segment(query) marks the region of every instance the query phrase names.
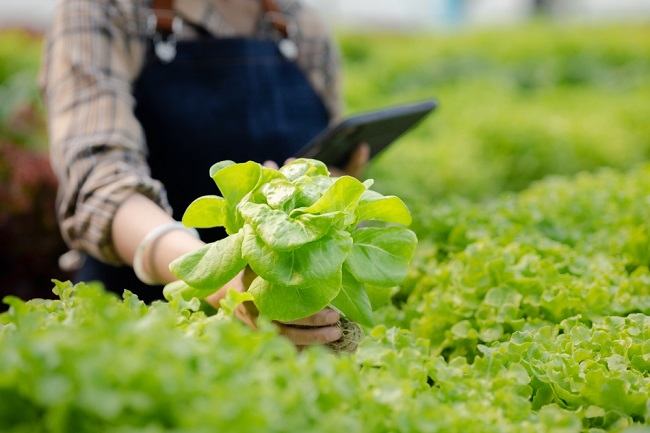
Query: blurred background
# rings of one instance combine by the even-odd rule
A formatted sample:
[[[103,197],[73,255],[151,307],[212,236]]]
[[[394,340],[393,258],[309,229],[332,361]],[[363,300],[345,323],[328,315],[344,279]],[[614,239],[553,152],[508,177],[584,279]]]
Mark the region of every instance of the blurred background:
[[[650,0],[318,0],[306,1],[320,9],[336,31],[344,62],[346,111],[352,113],[436,96],[442,105],[440,111],[374,161],[366,174],[377,179],[378,189],[404,197],[422,221],[432,206],[439,206],[450,200],[487,200],[497,195],[520,190],[549,175],[568,175],[607,166],[624,171],[650,158]],[[37,86],[42,40],[55,4],[54,0],[3,0],[0,4],[0,228],[0,293],[14,292],[24,297],[49,295],[51,278],[69,278],[57,268],[57,257],[66,250],[57,230],[54,214],[55,179],[48,165],[44,117]]]

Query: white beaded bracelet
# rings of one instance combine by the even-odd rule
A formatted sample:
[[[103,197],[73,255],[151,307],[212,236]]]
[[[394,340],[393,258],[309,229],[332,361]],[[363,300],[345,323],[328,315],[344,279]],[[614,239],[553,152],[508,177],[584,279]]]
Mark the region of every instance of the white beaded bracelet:
[[[181,223],[177,221],[161,225],[155,228],[148,233],[137,247],[134,257],[133,264],[133,268],[136,275],[140,281],[148,285],[157,285],[161,283],[160,278],[156,275],[152,275],[145,270],[144,261],[148,255],[149,260],[149,269],[153,269],[153,259],[150,253],[146,254],[148,251],[153,249],[160,238],[164,235],[175,230],[182,230],[187,232],[198,239],[199,237],[198,233],[195,229],[187,228]]]

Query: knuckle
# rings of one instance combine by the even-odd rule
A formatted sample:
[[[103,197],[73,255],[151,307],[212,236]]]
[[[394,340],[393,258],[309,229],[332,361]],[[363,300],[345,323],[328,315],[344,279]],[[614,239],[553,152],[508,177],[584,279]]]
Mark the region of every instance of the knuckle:
[[[339,313],[335,310],[331,309],[328,309],[328,317],[329,323],[335,323],[339,321],[341,317]]]
[[[321,329],[314,333],[314,342],[320,344],[325,344],[330,342],[329,337],[330,339],[330,336],[327,331],[323,330],[325,329]]]
[[[317,326],[321,326],[326,323],[327,319],[327,314],[325,311],[321,311],[310,317],[310,325]]]
[[[338,327],[332,327],[331,331],[330,332],[330,338],[332,338],[328,341],[331,342],[337,341],[342,338],[343,334],[341,329]]]
[[[318,334],[320,343],[328,343],[333,342],[337,340],[341,337],[341,330],[337,327],[328,327],[322,329]]]

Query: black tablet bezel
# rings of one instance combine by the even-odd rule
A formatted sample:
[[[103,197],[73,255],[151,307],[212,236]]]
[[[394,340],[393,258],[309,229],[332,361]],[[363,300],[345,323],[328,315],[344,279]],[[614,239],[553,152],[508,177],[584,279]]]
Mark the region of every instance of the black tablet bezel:
[[[343,167],[349,158],[351,153],[360,143],[365,142],[370,146],[370,158],[373,158],[408,131],[416,126],[439,106],[436,100],[428,100],[423,102],[386,108],[349,117],[327,128],[313,139],[294,156],[318,159],[331,166]]]

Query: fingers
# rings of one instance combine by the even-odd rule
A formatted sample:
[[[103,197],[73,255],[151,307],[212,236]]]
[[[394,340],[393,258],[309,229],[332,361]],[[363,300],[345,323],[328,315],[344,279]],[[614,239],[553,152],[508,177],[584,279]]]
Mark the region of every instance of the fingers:
[[[220,306],[220,302],[226,295],[229,289],[232,288],[239,292],[244,292],[248,286],[244,286],[244,272],[242,271],[220,289],[214,293],[205,298],[206,302],[207,302],[215,308],[218,309]]]
[[[362,142],[357,148],[354,153],[353,157],[358,164],[364,165],[368,163],[370,156],[371,151],[370,147],[366,142]]]
[[[337,323],[340,319],[340,315],[337,311],[327,308],[309,317],[286,323],[276,322],[279,329],[279,333],[290,339],[296,346],[304,346],[330,343],[339,340],[342,335],[342,331]]]
[[[351,176],[357,177],[361,176],[369,160],[371,151],[369,146],[366,142],[359,144],[352,154],[347,164],[343,170],[333,167],[329,167],[330,175],[334,177],[339,177],[347,174]],[[273,161],[265,161],[264,166],[271,168],[278,169],[278,165]],[[288,158],[284,163],[285,166],[296,160],[296,158]]]
[[[307,318],[302,319],[287,323],[275,322],[279,330],[279,334],[285,336],[297,346],[308,346],[313,345],[326,344],[337,341],[342,337],[342,329],[337,325],[340,318],[340,314],[334,310],[327,308]],[[235,316],[244,323],[253,329],[257,329],[256,320],[258,313],[257,309],[252,302],[244,302],[235,309]]]
[[[282,323],[285,325],[293,325],[309,327],[318,327],[335,325],[340,319],[340,315],[337,311],[327,308],[309,317],[302,319],[290,322]]]
[[[330,176],[335,177],[340,177],[345,175],[349,173],[332,166],[331,165],[328,169],[330,173]]]
[[[283,335],[289,339],[297,346],[305,346],[331,343],[338,340],[342,337],[342,330],[337,326],[330,326],[311,328],[299,328],[288,325],[278,324],[280,334]]]
[[[277,170],[279,168],[277,163],[273,161],[269,160],[268,160],[263,163],[264,168],[265,167],[275,169]]]
[[[256,319],[258,315],[258,311],[252,302],[247,301],[237,306],[234,312],[235,316],[246,325],[253,329],[257,329]]]
[[[361,143],[352,154],[350,159],[348,163],[345,168],[345,171],[350,175],[355,177],[359,177],[362,173],[369,160],[370,154],[370,146],[366,143]]]

